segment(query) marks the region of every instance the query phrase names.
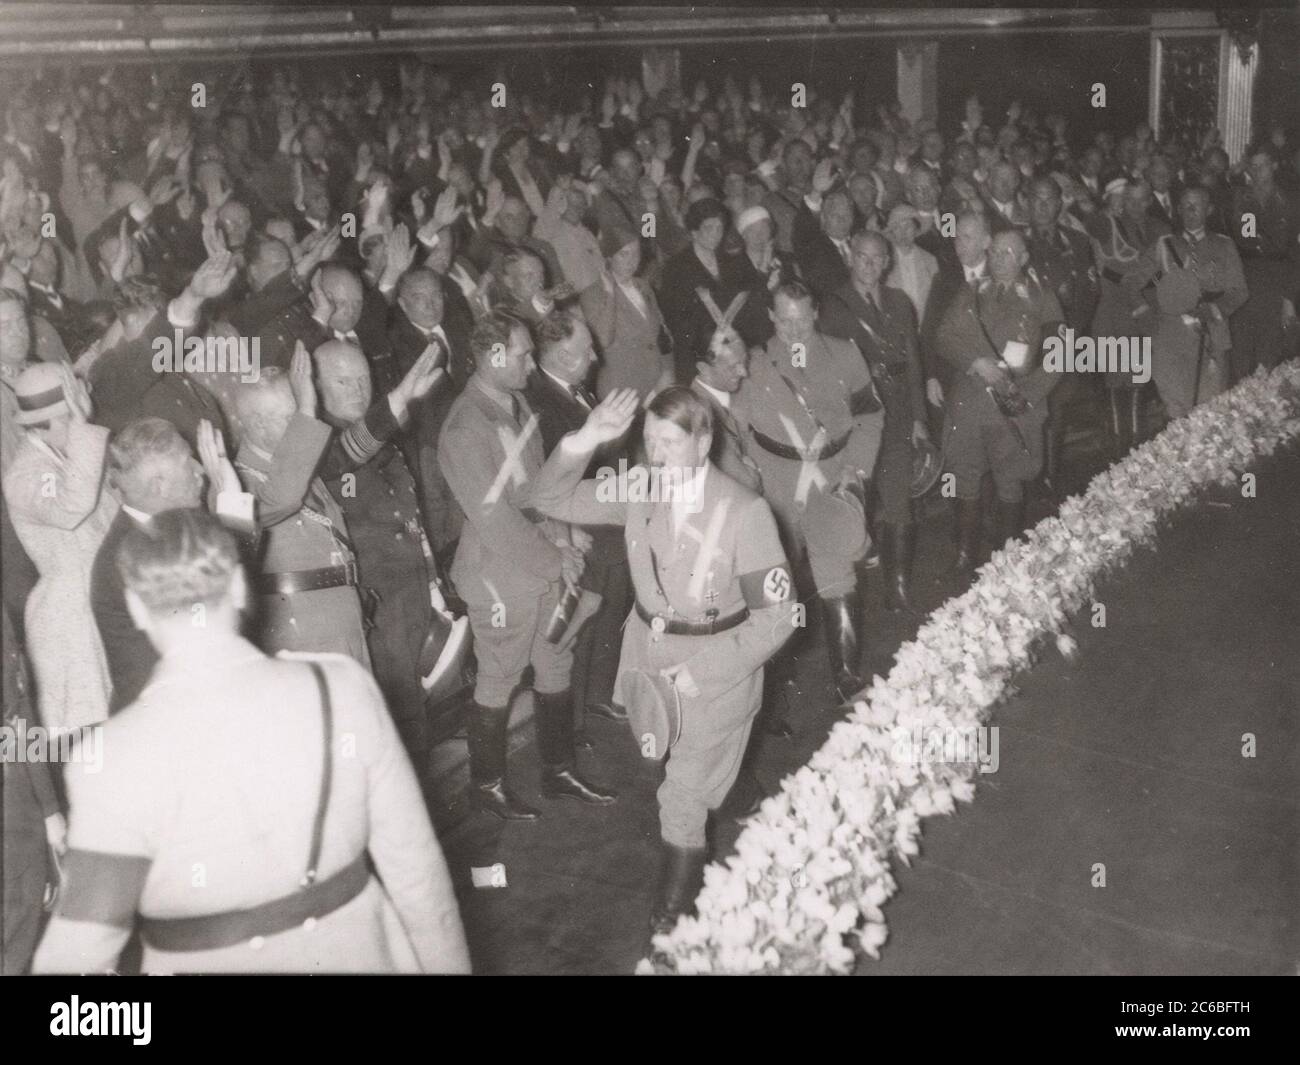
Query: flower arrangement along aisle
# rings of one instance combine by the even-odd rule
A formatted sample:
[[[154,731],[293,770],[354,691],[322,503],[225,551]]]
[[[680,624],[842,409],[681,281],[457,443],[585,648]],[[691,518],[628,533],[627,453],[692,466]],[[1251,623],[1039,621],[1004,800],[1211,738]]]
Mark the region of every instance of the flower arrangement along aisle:
[[[1159,524],[1204,487],[1235,485],[1246,466],[1300,435],[1300,362],[1256,374],[1196,409],[1095,478],[1084,495],[1072,497],[1018,541],[993,554],[970,589],[933,612],[911,642],[901,647],[888,678],[876,677],[806,766],[793,773],[747,824],[730,858],[707,869],[695,917],[683,917],[670,934],[654,938],[655,958],[640,961],[639,973],[848,973],[859,951],[876,958],[887,935],[881,907],[896,889],[890,859],[916,855],[922,819],[974,798],[974,763],[895,757],[919,728],[971,736],[1049,635],[1066,655],[1073,653],[1067,618],[1091,600],[1097,580],[1127,559],[1136,546],[1152,544]]]

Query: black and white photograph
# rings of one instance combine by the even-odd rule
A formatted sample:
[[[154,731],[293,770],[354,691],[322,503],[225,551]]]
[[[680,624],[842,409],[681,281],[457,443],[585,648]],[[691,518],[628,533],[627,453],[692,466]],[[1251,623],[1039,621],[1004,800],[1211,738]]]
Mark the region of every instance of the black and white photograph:
[[[147,1014],[99,1008],[98,999],[142,997],[140,974],[727,975],[1245,977],[1300,976],[1300,18],[1295,7],[596,6],[272,3],[0,3],[0,568],[3,614],[3,970],[60,999],[38,1031],[149,1042]],[[1250,989],[1223,978],[1197,997],[1149,983],[1089,1017],[1114,1043],[1153,1036],[1250,1041]],[[127,982],[46,981],[114,973]]]

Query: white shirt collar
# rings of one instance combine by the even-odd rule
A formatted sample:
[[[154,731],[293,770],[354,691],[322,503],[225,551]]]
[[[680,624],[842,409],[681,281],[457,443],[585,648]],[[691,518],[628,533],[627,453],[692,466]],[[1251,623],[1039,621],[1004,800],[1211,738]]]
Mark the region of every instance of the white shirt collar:
[[[706,392],[712,396],[723,409],[730,409],[730,406],[732,397],[730,393],[724,392],[714,388],[706,383],[703,379],[697,376],[696,381]]]
[[[963,265],[965,280],[968,281],[984,278],[985,263],[982,261],[976,267],[970,267]]]
[[[544,367],[541,367],[543,373],[554,381],[567,393],[572,395],[576,386],[560,377]]]
[[[148,524],[153,516],[127,504],[122,503],[121,509],[139,524]]]

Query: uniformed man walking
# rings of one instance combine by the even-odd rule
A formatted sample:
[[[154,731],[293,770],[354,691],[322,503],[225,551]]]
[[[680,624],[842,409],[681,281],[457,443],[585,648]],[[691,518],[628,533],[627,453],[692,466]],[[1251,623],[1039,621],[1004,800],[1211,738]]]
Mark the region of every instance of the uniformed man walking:
[[[666,932],[690,905],[701,884],[707,856],[706,824],[735,783],[763,692],[763,666],[792,634],[799,618],[791,574],[771,510],[761,497],[726,476],[709,461],[714,422],[709,404],[689,388],[674,385],[660,392],[646,409],[644,436],[649,466],[634,469],[649,476],[651,490],[637,493],[631,472],[615,484],[581,479],[595,449],[627,432],[640,405],[634,390],[616,390],[597,406],[580,430],[565,437],[531,487],[530,502],[539,512],[570,523],[623,525],[637,602],[625,629],[616,694],[626,706],[643,753],[656,759],[668,754],[664,780],[658,792],[664,861],[652,929]],[[665,711],[660,717],[646,703],[646,696]]]
[[[616,796],[590,786],[576,773],[571,689],[572,633],[552,643],[545,633],[566,586],[576,589],[582,570],[582,552],[572,544],[567,527],[525,513],[525,493],[543,464],[543,445],[536,417],[523,397],[532,360],[532,340],[520,321],[495,312],[480,320],[470,340],[474,373],[449,413],[440,437],[437,455],[447,483],[466,517],[450,575],[468,610],[478,667],[469,737],[472,805],[505,820],[535,821],[541,814],[518,800],[506,787],[507,728],[511,704],[529,664],[533,667],[537,737],[543,765],[542,792],[549,797],[567,797],[598,806],[614,802]]]

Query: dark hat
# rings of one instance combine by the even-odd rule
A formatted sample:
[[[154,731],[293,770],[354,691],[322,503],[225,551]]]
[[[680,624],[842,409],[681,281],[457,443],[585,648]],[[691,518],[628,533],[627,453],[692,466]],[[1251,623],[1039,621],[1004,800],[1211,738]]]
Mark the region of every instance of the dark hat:
[[[630,229],[619,225],[612,225],[601,230],[599,244],[601,252],[607,259],[611,258],[630,244],[640,240],[639,236]]]
[[[926,439],[913,444],[912,463],[911,498],[919,498],[927,493],[938,480],[943,470],[944,461],[942,452]]]

